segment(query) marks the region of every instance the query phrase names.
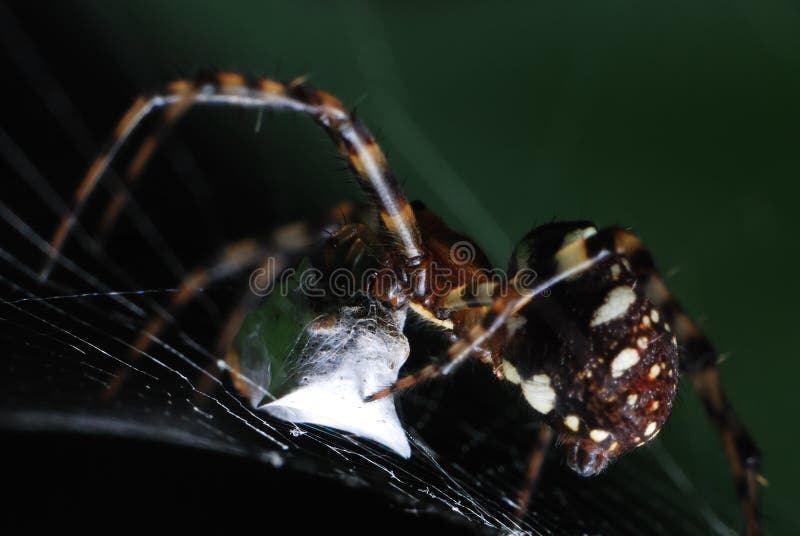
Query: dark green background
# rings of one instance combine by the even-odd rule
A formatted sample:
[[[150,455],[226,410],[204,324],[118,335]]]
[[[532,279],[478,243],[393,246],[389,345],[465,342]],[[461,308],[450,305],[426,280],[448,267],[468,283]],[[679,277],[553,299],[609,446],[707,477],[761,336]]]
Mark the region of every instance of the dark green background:
[[[111,2],[86,0],[56,7],[84,20],[74,37],[112,56],[131,84],[129,97],[156,82],[211,66],[285,78],[311,72],[312,82],[354,105],[385,147],[410,197],[423,199],[453,225],[470,233],[500,266],[505,264],[514,241],[533,225],[553,219],[583,218],[629,226],[650,245],[675,291],[729,358],[723,368],[723,378],[732,400],[764,450],[764,472],[771,485],[764,492],[764,510],[774,534],[790,533],[798,528],[791,513],[800,476],[797,454],[800,359],[796,351],[798,278],[796,268],[795,180],[800,170],[800,3],[789,0],[549,2],[239,2],[150,0]],[[686,384],[663,440],[713,506],[738,527],[738,514],[720,444]],[[260,200],[265,214],[292,217],[307,203],[319,206],[354,189],[340,181],[320,139],[304,145],[303,136],[295,136],[291,157],[307,176],[320,177],[316,183],[289,175],[269,174],[284,194]],[[278,155],[253,135],[251,114],[244,127],[209,133],[209,144],[232,153],[255,181]],[[224,180],[213,176],[215,188],[224,187]]]

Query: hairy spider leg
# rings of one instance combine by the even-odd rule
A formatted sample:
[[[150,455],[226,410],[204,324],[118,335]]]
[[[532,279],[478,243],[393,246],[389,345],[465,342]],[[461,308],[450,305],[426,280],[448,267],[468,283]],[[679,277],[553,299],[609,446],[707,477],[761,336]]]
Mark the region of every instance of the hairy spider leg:
[[[130,361],[135,361],[145,354],[159,335],[170,325],[175,324],[175,315],[199,295],[202,289],[209,284],[236,274],[249,267],[259,264],[272,272],[264,272],[270,281],[298,255],[326,238],[331,231],[327,226],[314,229],[306,223],[299,222],[279,227],[266,240],[246,239],[237,241],[223,248],[214,260],[191,271],[180,283],[177,290],[172,296],[166,309],[157,309],[142,329],[127,355]],[[113,398],[127,379],[129,373],[127,368],[121,368],[102,395],[106,399]]]
[[[158,147],[162,144],[170,129],[189,109],[193,102],[193,87],[183,87],[178,89],[175,102],[165,106],[164,110],[148,135],[141,143],[125,169],[123,177],[123,182],[131,187],[137,182]],[[107,234],[113,226],[128,200],[128,191],[119,186],[114,192],[101,217],[99,228],[101,235]],[[138,109],[141,104],[138,98],[133,107]],[[136,125],[133,126],[126,136],[131,135]],[[120,138],[120,146],[125,142],[125,138]],[[119,130],[116,130],[114,134],[115,140]],[[113,155],[108,157],[113,159]]]
[[[534,444],[532,448],[524,481],[520,489],[517,501],[517,514],[520,518],[527,511],[530,501],[531,495],[542,469],[547,452],[552,442],[553,436],[553,429],[547,424],[542,422]]]
[[[227,246],[219,256],[209,265],[196,268],[185,277],[171,298],[167,310],[157,310],[142,329],[128,352],[129,361],[135,361],[145,354],[155,340],[167,326],[175,323],[175,314],[193,300],[205,286],[213,282],[230,276],[256,263],[266,255],[277,255],[274,251],[252,239],[244,239]],[[115,397],[122,385],[126,382],[129,372],[127,368],[120,368],[103,393],[103,399],[111,399]]]
[[[631,234],[620,230],[618,242],[629,261],[633,272],[644,285],[646,295],[664,316],[663,322],[673,330],[679,346],[681,371],[687,376],[703,402],[705,409],[721,437],[734,479],[736,495],[746,523],[747,535],[762,534],[758,505],[758,484],[766,481],[760,474],[761,455],[755,442],[736,414],[723,390],[718,369],[720,355],[670,291],[656,267],[652,256],[639,239]]]
[[[289,110],[310,115],[330,136],[356,176],[363,190],[377,205],[381,222],[398,247],[400,256],[410,268],[418,265],[424,257],[425,253],[412,208],[400,189],[382,151],[369,131],[355,115],[347,112],[339,101],[329,93],[309,87],[300,79],[285,83],[265,78],[249,79],[238,73],[219,72],[189,80],[176,80],[166,85],[164,89],[151,95],[137,97],[118,123],[107,146],[94,161],[76,191],[73,209],[60,223],[51,240],[49,256],[41,273],[43,279],[48,276],[88,198],[122,146],[143,120],[156,109],[167,108],[157,130],[145,139],[128,168],[129,181],[135,179],[141,172],[168,126],[176,121],[194,104],[218,104],[276,110]],[[121,208],[125,196],[111,203]],[[112,208],[110,214],[120,209]]]
[[[244,292],[234,308],[226,317],[218,334],[215,346],[215,354],[226,362],[226,368],[230,371],[232,380],[238,392],[249,399],[253,396],[251,387],[240,375],[238,369],[238,357],[232,349],[233,342],[247,315],[258,303],[262,297],[248,289]],[[198,406],[208,401],[208,396],[218,387],[220,368],[216,363],[211,363],[206,366],[205,372],[200,378],[196,387],[197,391],[193,396],[192,402]],[[259,267],[266,274],[268,274],[272,263],[269,258]]]

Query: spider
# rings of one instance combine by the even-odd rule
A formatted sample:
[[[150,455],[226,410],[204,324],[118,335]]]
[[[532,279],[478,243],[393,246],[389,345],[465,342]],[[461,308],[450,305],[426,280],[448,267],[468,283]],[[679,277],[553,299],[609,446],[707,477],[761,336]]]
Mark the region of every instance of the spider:
[[[545,450],[557,434],[571,468],[582,477],[598,474],[617,458],[656,437],[671,412],[680,374],[688,377],[722,438],[748,534],[761,534],[757,495],[760,460],[758,449],[724,395],[717,366],[720,355],[672,295],[640,239],[620,227],[600,229],[588,221],[556,222],[535,228],[521,239],[511,255],[508,273],[503,279],[480,277],[492,270],[486,255],[464,235],[449,228],[421,203],[410,203],[402,193],[381,149],[363,123],[331,94],[312,88],[301,78],[285,83],[270,79],[251,79],[233,72],[215,72],[190,80],[175,80],[153,94],[139,96],[117,124],[109,145],[94,161],[76,192],[73,211],[61,221],[50,243],[52,250],[41,275],[48,276],[84,204],[124,143],[150,113],[163,108],[160,120],[134,153],[124,175],[130,184],[137,180],[168,129],[194,104],[217,104],[273,110],[290,110],[311,116],[332,139],[375,209],[370,212],[347,206],[337,210],[353,222],[335,226],[328,217],[314,225],[285,226],[270,242],[244,240],[225,250],[216,261],[191,273],[171,300],[171,313],[183,306],[208,282],[240,269],[278,259],[281,266],[327,232],[321,255],[328,270],[343,266],[363,271],[364,263],[377,270],[359,289],[395,311],[406,308],[450,337],[445,357],[365,398],[372,400],[387,396],[427,379],[447,374],[470,357],[491,365],[495,376],[518,385],[524,398],[543,420],[530,460],[519,506],[523,510],[543,462]],[[247,295],[222,329],[220,348],[235,371],[237,358],[228,349],[238,324],[255,299]],[[170,317],[163,313],[150,321],[133,346],[131,359],[143,353]],[[120,192],[111,199],[103,218],[104,227],[111,226],[124,205],[125,195]],[[108,391],[113,394],[125,377],[120,374]],[[246,394],[250,387],[235,379],[237,389]],[[458,253],[465,245],[469,254]]]

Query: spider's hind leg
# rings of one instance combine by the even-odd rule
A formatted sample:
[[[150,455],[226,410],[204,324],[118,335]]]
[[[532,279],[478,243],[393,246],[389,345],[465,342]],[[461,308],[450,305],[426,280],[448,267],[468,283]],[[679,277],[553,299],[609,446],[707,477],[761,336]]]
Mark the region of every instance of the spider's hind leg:
[[[685,311],[669,290],[662,277],[657,271],[652,258],[638,238],[620,229],[617,242],[622,246],[637,279],[643,283],[649,300],[665,315],[664,321],[671,327],[679,344],[682,371],[688,378],[701,399],[708,414],[721,437],[734,479],[736,495],[745,519],[747,534],[751,536],[762,533],[758,508],[758,484],[766,481],[760,474],[761,455],[755,442],[732,408],[721,384],[718,365],[721,360],[719,354],[691,317]]]

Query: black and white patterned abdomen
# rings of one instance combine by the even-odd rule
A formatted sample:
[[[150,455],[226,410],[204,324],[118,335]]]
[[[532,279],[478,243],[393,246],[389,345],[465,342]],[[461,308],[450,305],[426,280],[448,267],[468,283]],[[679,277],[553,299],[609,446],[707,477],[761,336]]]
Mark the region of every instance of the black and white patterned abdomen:
[[[559,432],[568,452],[568,463],[579,473],[587,475],[602,471],[613,458],[653,438],[658,432],[670,413],[678,380],[678,354],[676,341],[662,315],[648,300],[623,257],[612,254],[594,268],[557,284],[548,294],[536,298],[517,314],[523,319],[504,358],[504,371],[507,379],[519,384],[528,402],[546,417],[548,423]],[[586,221],[542,226],[526,236],[517,248],[511,264],[512,272],[522,268],[538,269],[563,246],[596,233],[595,227]]]

